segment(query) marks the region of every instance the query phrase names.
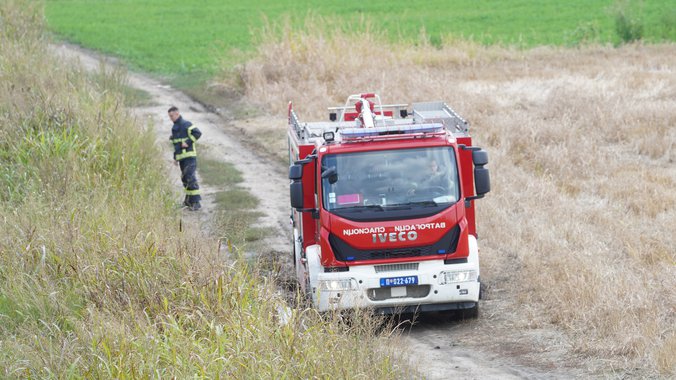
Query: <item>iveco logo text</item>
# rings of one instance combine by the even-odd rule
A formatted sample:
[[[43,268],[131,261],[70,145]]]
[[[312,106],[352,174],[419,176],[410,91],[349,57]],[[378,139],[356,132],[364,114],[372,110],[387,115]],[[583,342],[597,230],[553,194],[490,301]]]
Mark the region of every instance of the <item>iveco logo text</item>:
[[[372,234],[373,244],[378,242],[382,243],[389,242],[399,242],[416,240],[419,234],[415,231],[410,231],[406,232],[400,232],[384,233]]]
[[[342,233],[346,236],[347,236],[372,233],[372,234],[379,233],[384,233],[385,231],[385,227],[365,227],[363,228],[344,229]]]

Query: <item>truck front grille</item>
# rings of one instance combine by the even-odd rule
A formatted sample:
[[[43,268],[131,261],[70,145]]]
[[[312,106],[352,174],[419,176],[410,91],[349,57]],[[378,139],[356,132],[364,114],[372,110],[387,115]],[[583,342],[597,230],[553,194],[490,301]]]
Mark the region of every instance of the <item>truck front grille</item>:
[[[414,270],[418,270],[419,266],[419,263],[401,263],[399,264],[395,264],[375,265],[374,267],[376,273],[389,272],[401,271]]]
[[[373,301],[380,301],[397,298],[421,298],[425,297],[429,294],[430,290],[430,285],[410,285],[406,287],[406,295],[399,297],[392,297],[391,292],[392,287],[372,288],[368,289],[367,292],[368,298]]]
[[[432,245],[414,247],[383,249],[358,249],[353,247],[347,242],[332,234],[329,235],[329,243],[337,260],[344,261],[353,261],[383,259],[412,257],[431,256],[438,255],[442,257],[446,254],[455,252],[458,242],[460,234],[460,226],[456,225],[443,235],[441,239]]]

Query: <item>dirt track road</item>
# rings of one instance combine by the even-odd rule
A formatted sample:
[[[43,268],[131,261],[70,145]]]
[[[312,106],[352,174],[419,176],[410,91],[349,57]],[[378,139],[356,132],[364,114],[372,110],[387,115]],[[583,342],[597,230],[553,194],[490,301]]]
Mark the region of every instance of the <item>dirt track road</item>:
[[[157,133],[157,143],[168,148],[163,150],[168,172],[177,187],[177,191],[181,190],[179,170],[173,166],[172,152],[167,141],[171,133],[171,123],[167,116],[167,109],[172,105],[177,106],[184,117],[200,128],[204,137],[199,141],[199,145],[207,148],[214,159],[233,164],[242,174],[244,178],[242,186],[259,200],[259,210],[267,216],[259,220],[259,226],[271,230],[268,239],[271,246],[284,248],[288,245],[286,235],[289,215],[287,194],[288,182],[283,173],[268,160],[257,157],[238,140],[227,133],[225,127],[227,123],[223,117],[207,110],[202,104],[193,100],[183,93],[147,76],[129,72],[128,82],[130,86],[147,92],[151,98],[150,105],[133,109],[140,126],[150,123]],[[100,57],[90,52],[71,45],[59,45],[54,47],[58,54],[78,60],[82,66],[89,70],[98,70],[103,62],[110,65],[117,64],[114,59]],[[201,219],[207,219],[214,210],[213,195],[217,190],[201,184],[204,201],[202,211],[197,213],[186,212],[188,219],[197,216]]]
[[[404,333],[403,340],[411,362],[428,379],[450,378],[467,379],[515,379],[522,378],[555,379],[576,377],[580,375],[579,369],[564,364],[566,353],[564,339],[554,331],[530,331],[527,336],[504,326],[504,314],[510,312],[506,300],[488,300],[481,303],[483,317],[475,321],[450,321],[426,317]],[[154,123],[158,143],[167,145],[166,154],[167,171],[175,178],[177,193],[181,188],[177,169],[173,167],[170,149],[167,144],[170,126],[166,111],[170,105],[175,105],[181,109],[183,115],[201,129],[204,135],[199,144],[207,146],[216,159],[233,164],[243,175],[244,181],[242,185],[260,200],[259,211],[266,216],[259,221],[259,226],[269,229],[270,233],[266,243],[276,251],[286,251],[288,244],[288,182],[284,167],[268,159],[262,158],[239,141],[232,121],[210,111],[181,92],[156,80],[138,73],[129,73],[129,85],[147,92],[152,98],[152,106],[133,109],[140,125]],[[78,60],[87,69],[96,70],[101,66],[102,58],[92,53],[70,45],[53,46],[55,53],[69,59]],[[213,194],[216,190],[205,187],[204,192],[204,210],[186,217],[197,217],[207,222],[214,209]],[[107,64],[115,64],[115,60],[107,59]]]

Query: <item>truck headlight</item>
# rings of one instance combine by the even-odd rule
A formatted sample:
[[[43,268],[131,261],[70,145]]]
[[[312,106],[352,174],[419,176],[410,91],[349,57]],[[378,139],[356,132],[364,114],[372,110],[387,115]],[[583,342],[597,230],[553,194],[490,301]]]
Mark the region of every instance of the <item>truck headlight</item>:
[[[358,287],[355,278],[346,278],[348,279],[325,280],[319,280],[319,287],[320,291],[339,291],[354,290],[358,289]]]
[[[444,271],[440,273],[439,280],[439,284],[442,285],[453,283],[468,282],[477,281],[477,270],[464,270],[462,271]]]

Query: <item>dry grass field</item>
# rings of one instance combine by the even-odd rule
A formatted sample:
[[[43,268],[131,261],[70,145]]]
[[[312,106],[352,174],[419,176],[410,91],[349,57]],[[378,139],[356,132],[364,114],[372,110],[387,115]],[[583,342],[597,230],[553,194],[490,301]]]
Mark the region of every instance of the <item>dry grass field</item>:
[[[347,94],[377,90],[387,104],[442,99],[471,121],[476,144],[488,149],[494,190],[479,205],[479,229],[482,258],[482,278],[490,288],[506,289],[493,297],[508,298],[515,309],[523,310],[516,319],[505,322],[525,332],[545,325],[563,331],[571,342],[570,353],[581,358],[591,358],[598,371],[632,371],[638,368],[643,374],[666,375],[676,372],[676,44],[657,45],[591,46],[572,49],[542,47],[527,51],[446,41],[441,49],[422,42],[418,47],[391,46],[372,34],[328,34],[320,27],[305,34],[292,31],[266,33],[256,58],[239,68],[239,78],[248,103],[275,111],[249,123],[252,136],[257,129],[268,132],[260,142],[284,158],[284,144],[276,143],[285,132],[286,101],[292,100],[301,120],[327,119],[326,107],[342,103]]]

